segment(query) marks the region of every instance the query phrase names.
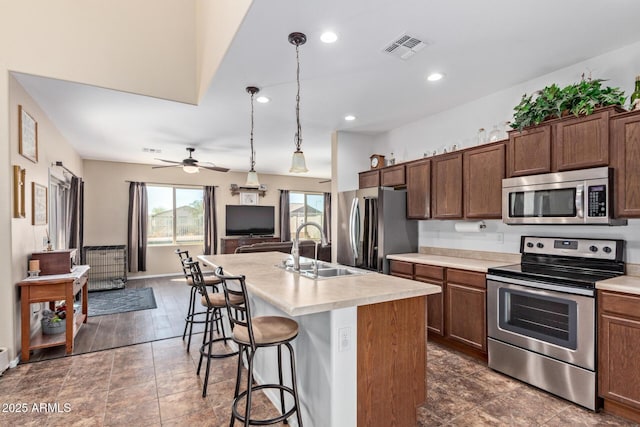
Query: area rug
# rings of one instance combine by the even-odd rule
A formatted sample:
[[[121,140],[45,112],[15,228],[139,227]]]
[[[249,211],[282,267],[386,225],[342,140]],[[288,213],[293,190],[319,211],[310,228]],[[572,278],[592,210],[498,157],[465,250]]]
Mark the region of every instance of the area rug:
[[[97,316],[157,308],[155,297],[152,288],[131,288],[88,293],[88,314],[90,317]]]

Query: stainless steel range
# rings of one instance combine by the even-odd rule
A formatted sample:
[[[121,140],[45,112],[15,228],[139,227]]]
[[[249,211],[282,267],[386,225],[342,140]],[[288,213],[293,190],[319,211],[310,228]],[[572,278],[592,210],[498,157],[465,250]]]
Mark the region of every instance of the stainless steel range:
[[[521,264],[489,269],[487,279],[488,364],[492,368],[593,410],[597,409],[596,319],[595,282],[624,274],[625,267],[623,262],[624,242],[620,240],[610,240],[522,236],[521,241]]]

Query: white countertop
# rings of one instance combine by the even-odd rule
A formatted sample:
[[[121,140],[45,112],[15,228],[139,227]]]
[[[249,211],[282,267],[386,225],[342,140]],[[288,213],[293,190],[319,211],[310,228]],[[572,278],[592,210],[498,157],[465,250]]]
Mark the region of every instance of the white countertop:
[[[503,261],[493,261],[478,259],[446,256],[416,253],[406,253],[404,254],[395,254],[386,256],[389,259],[415,263],[426,264],[444,267],[460,269],[486,273],[490,268],[507,265],[510,263]]]
[[[626,275],[609,279],[602,281],[596,283],[596,289],[614,291],[627,293],[632,294],[640,295],[640,277],[634,276],[630,276]]]
[[[213,267],[222,266],[226,275],[245,275],[248,291],[290,315],[296,316],[328,311],[340,308],[360,306],[433,294],[441,292],[441,287],[424,283],[376,273],[353,275],[322,279],[311,279],[277,267],[289,255],[278,252],[262,252],[221,255],[197,256],[201,261]]]

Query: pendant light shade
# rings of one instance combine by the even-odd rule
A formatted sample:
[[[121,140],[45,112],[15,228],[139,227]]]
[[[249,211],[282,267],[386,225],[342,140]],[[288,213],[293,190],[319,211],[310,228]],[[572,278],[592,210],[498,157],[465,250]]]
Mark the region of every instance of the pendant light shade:
[[[254,120],[254,95],[259,92],[259,88],[251,86],[246,88],[246,90],[251,96],[251,120],[250,143],[250,147],[251,151],[250,156],[250,169],[247,175],[247,179],[245,185],[247,187],[258,187],[260,185],[257,172],[255,170],[255,154],[253,142]]]
[[[294,140],[296,150],[293,154],[290,172],[295,173],[303,173],[308,172],[304,155],[301,149],[302,139],[302,133],[300,121],[300,71],[299,50],[299,46],[306,43],[306,34],[295,32],[288,35],[288,39],[291,44],[295,45],[296,51],[296,62],[297,66],[296,75],[297,86],[296,105],[296,118],[297,128]]]

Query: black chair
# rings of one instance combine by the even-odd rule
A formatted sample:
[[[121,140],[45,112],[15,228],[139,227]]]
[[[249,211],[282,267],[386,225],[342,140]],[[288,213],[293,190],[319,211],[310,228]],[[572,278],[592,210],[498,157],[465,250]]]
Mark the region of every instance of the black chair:
[[[300,407],[297,389],[294,350],[290,343],[298,334],[298,323],[294,320],[286,317],[270,316],[251,317],[251,311],[246,288],[245,276],[225,276],[222,268],[218,267],[214,274],[221,280],[226,302],[228,317],[231,324],[233,341],[239,346],[239,352],[236,383],[230,425],[234,425],[236,419],[243,422],[245,426],[252,425],[265,425],[283,422],[287,424],[287,420],[295,411],[299,427],[303,425],[300,411]],[[271,384],[253,385],[253,365],[255,354],[259,348],[277,346],[278,356],[278,384]],[[263,420],[251,419],[250,414],[252,393],[264,389],[277,389],[280,394],[282,414],[277,417]],[[282,345],[287,347],[289,351],[292,383],[291,387],[284,385],[282,369]],[[240,393],[240,388],[243,352],[247,357],[248,368],[247,383],[247,389]],[[294,402],[293,407],[287,411],[285,407],[285,393],[292,395]],[[246,398],[244,414],[239,413],[238,405],[242,398]],[[240,305],[234,302],[241,299],[244,303]]]
[[[206,309],[205,330],[203,336],[202,344],[200,348],[200,356],[197,371],[198,376],[205,356],[207,360],[203,386],[202,397],[206,397],[210,370],[211,359],[231,357],[237,355],[239,351],[235,351],[226,345],[228,342],[232,341],[232,337],[227,337],[224,327],[222,315],[222,310],[226,307],[226,303],[224,294],[215,290],[215,292],[209,292],[202,273],[199,263],[190,259],[186,259],[185,264],[189,269],[192,280],[193,279],[194,287],[201,296],[201,303]],[[227,351],[220,353],[214,353],[213,348],[215,343],[223,343]],[[239,306],[243,306],[244,300],[240,297],[232,297],[233,303]],[[221,336],[214,339],[214,329]]]
[[[202,315],[206,315],[206,311],[196,311],[196,301],[197,289],[194,284],[189,267],[185,265],[185,262],[191,259],[187,250],[176,249],[175,253],[179,256],[180,261],[187,285],[190,286],[190,300],[187,314],[185,318],[185,325],[182,338],[184,340],[188,333],[187,352],[189,352],[194,323],[195,324],[206,324],[206,320],[201,320]],[[211,286],[215,292],[220,281],[215,275],[204,275],[204,281],[207,286]]]

